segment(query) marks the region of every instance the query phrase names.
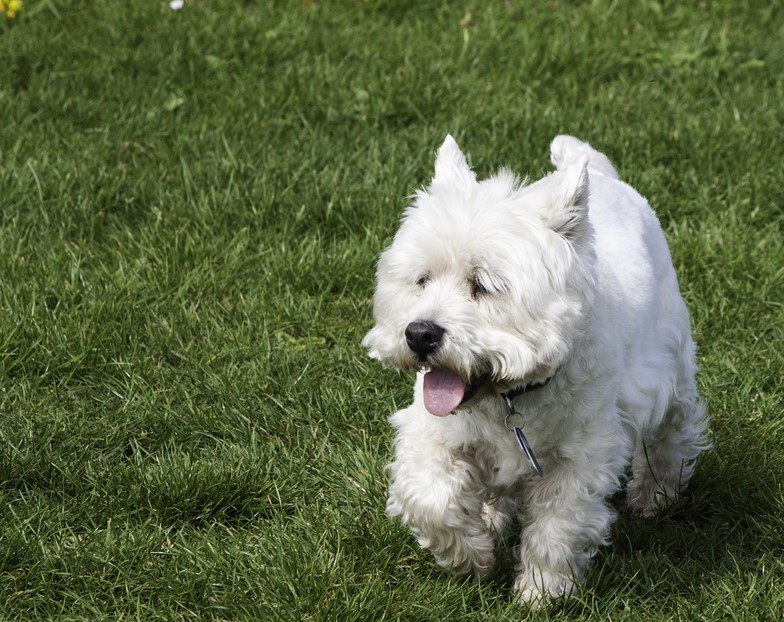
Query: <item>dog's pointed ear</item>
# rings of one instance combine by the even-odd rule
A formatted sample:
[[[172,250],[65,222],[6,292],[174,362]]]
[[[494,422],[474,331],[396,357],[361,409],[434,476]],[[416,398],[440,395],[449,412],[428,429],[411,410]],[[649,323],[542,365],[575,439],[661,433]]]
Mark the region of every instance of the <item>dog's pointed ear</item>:
[[[468,165],[465,157],[454,138],[448,134],[440,148],[438,149],[435,162],[435,172],[433,181],[445,181],[449,179],[459,179],[475,181],[475,175]]]
[[[568,165],[564,171],[563,179],[559,190],[551,200],[548,208],[549,224],[554,230],[565,238],[575,242],[580,238],[585,228],[588,212],[589,181],[587,168],[588,158],[581,158],[576,162]]]

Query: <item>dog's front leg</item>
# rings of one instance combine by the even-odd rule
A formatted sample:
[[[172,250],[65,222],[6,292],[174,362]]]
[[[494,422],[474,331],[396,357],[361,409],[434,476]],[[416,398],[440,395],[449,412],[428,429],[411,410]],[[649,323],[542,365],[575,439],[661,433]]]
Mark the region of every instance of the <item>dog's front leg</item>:
[[[604,501],[606,490],[613,486],[610,481],[607,486],[596,485],[603,474],[591,473],[589,469],[579,469],[572,465],[558,465],[548,469],[545,476],[529,483],[523,497],[521,522],[523,526],[519,549],[519,559],[514,587],[522,601],[534,606],[542,605],[546,600],[571,596],[582,581],[586,567],[601,545],[606,543],[614,513]]]
[[[457,572],[483,577],[491,573],[494,563],[494,541],[492,533],[483,516],[483,499],[480,486],[481,474],[469,452],[452,450],[436,441],[419,439],[419,444],[413,446],[399,438],[396,444],[396,460],[390,465],[391,481],[386,511],[392,516],[399,516],[415,535],[420,545],[433,553],[439,565]]]

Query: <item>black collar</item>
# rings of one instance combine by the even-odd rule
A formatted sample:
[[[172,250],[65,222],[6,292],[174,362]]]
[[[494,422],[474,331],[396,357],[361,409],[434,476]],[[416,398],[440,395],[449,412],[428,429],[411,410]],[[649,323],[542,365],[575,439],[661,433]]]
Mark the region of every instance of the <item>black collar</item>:
[[[555,374],[539,382],[525,385],[521,385],[503,394],[504,398],[510,401],[515,399],[523,395],[545,387],[553,378]]]

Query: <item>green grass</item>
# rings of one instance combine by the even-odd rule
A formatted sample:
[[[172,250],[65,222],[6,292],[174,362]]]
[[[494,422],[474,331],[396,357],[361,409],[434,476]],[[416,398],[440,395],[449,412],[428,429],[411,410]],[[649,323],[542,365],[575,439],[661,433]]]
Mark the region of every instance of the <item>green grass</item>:
[[[385,417],[410,399],[410,378],[379,369],[358,345],[369,326],[375,258],[391,237],[409,192],[429,180],[434,150],[448,131],[455,135],[482,176],[503,165],[537,176],[546,169],[548,141],[557,133],[575,133],[609,154],[620,170],[655,206],[667,233],[700,348],[700,384],[713,416],[713,450],[703,457],[689,496],[667,515],[647,523],[620,509],[612,546],[599,554],[578,600],[528,616],[535,620],[778,620],[784,607],[784,353],[784,18],[781,2],[505,2],[443,3],[431,1],[195,1],[174,12],[163,2],[28,0],[14,21],[0,20],[0,619],[515,620],[528,615],[510,600],[512,556],[502,552],[499,575],[481,585],[442,573],[402,526],[383,515],[391,435]]]

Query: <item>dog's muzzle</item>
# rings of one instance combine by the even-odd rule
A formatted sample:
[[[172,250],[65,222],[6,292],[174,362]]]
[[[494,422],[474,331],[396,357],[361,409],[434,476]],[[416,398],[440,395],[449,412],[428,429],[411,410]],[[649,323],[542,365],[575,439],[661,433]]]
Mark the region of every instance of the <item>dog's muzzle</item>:
[[[406,341],[409,347],[416,355],[420,361],[426,361],[428,356],[437,350],[445,333],[445,329],[436,323],[429,321],[418,321],[420,320],[409,323],[405,330]]]

